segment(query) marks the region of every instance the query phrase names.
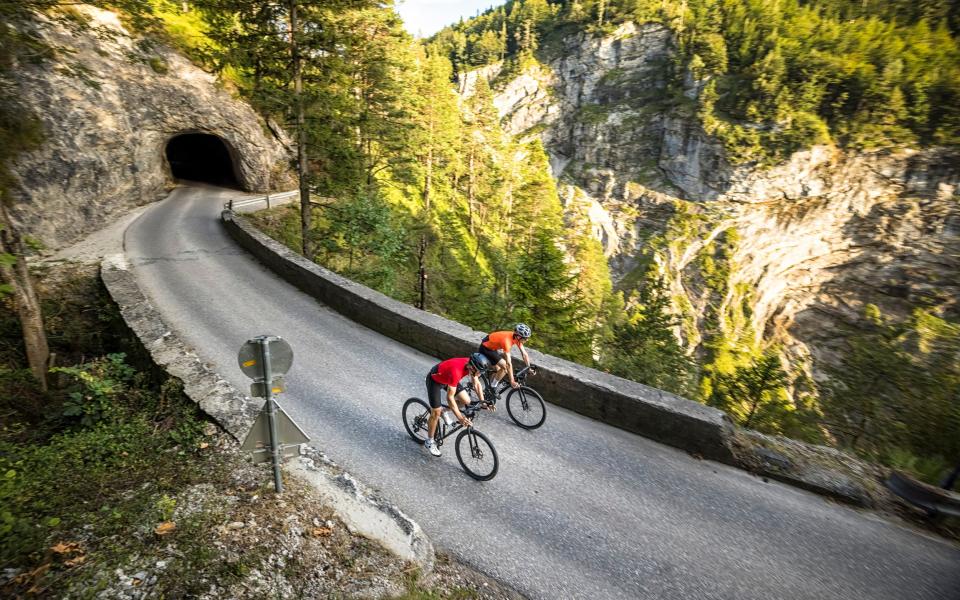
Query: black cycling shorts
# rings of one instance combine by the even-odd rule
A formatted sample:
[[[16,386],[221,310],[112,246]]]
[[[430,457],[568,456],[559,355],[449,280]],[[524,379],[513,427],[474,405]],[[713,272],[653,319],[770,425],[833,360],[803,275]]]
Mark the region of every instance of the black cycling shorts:
[[[481,343],[478,349],[478,351],[486,357],[490,362],[492,367],[494,366],[506,357],[501,350],[492,350],[486,347]]]
[[[448,386],[437,382],[431,376],[437,373],[438,365],[433,367],[426,377],[425,383],[427,394],[427,399],[430,406],[433,409],[439,408],[444,405],[443,401],[445,400]],[[462,383],[457,384],[456,394],[469,389],[469,386]]]

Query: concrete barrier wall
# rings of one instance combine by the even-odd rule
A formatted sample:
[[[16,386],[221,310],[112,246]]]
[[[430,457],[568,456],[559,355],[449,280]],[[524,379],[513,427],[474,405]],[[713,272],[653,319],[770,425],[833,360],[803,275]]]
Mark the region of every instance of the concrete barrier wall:
[[[708,458],[730,464],[736,464],[730,445],[733,426],[726,413],[663,391],[530,349],[531,361],[538,366],[538,374],[527,382],[539,391],[547,401],[611,425]],[[475,331],[461,324],[397,301],[371,289],[336,274],[306,259],[259,231],[242,218],[229,211],[223,211],[222,220],[230,235],[243,247],[282,278],[356,322],[439,359],[466,355],[476,349],[484,333]]]

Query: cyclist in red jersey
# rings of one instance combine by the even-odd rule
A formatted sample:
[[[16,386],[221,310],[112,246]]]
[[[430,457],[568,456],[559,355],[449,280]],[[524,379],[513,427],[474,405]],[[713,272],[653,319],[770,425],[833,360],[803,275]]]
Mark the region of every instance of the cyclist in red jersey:
[[[468,358],[454,358],[443,361],[434,366],[426,377],[427,396],[431,411],[428,423],[428,435],[424,445],[433,456],[441,456],[440,450],[435,446],[434,435],[442,410],[442,393],[446,392],[447,405],[465,428],[472,425],[472,421],[461,413],[458,404],[466,406],[471,404],[467,388],[460,380],[469,375],[478,398],[483,398],[482,389],[479,374],[489,368],[490,364],[486,357],[478,353],[474,353]]]
[[[497,385],[504,376],[508,374],[511,387],[516,388],[520,385],[515,380],[510,354],[512,348],[515,344],[519,349],[526,366],[530,367],[530,359],[524,347],[524,342],[531,337],[532,333],[530,327],[523,323],[518,323],[513,331],[497,331],[485,336],[477,350],[486,357],[495,368],[491,383],[495,390]]]

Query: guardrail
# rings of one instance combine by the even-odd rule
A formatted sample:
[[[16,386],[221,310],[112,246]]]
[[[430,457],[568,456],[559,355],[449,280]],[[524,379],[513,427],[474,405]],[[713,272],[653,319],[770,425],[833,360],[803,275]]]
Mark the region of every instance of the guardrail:
[[[683,449],[701,456],[730,464],[736,464],[730,444],[733,426],[728,416],[721,411],[642,384],[617,377],[530,349],[530,356],[539,369],[534,386],[552,403],[628,431]],[[475,350],[484,334],[461,324],[402,303],[332,272],[304,258],[262,233],[231,211],[224,211],[221,216],[228,233],[243,247],[282,278],[356,322],[435,357],[464,356]]]
[[[261,196],[250,198],[243,197],[238,199],[231,199],[224,203],[224,209],[230,210],[236,212],[245,212],[250,210],[255,205],[263,204],[266,209],[289,203],[292,198],[299,198],[299,189],[275,194],[268,194]]]
[[[934,487],[919,481],[899,471],[893,471],[885,482],[887,488],[910,503],[924,510],[929,517],[937,517],[941,515],[960,517],[960,494],[952,492],[948,489]]]

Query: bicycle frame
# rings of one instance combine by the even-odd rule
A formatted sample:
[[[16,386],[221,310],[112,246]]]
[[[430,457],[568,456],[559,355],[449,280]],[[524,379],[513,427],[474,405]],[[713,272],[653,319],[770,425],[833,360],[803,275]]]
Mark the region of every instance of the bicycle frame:
[[[451,426],[446,425],[441,418],[437,425],[437,429],[434,436],[434,440],[438,448],[442,446],[445,439],[464,428],[459,422]],[[473,432],[473,426],[467,428],[468,441],[470,446],[471,453],[474,454],[479,451],[479,446],[471,433]]]
[[[480,377],[483,384],[485,401],[495,404],[497,396],[511,387],[509,381],[505,378],[501,380],[495,390],[491,383],[489,374],[492,368],[482,373]],[[519,385],[524,385],[527,376],[530,369],[536,369],[533,365],[527,366],[514,373],[514,378]]]

